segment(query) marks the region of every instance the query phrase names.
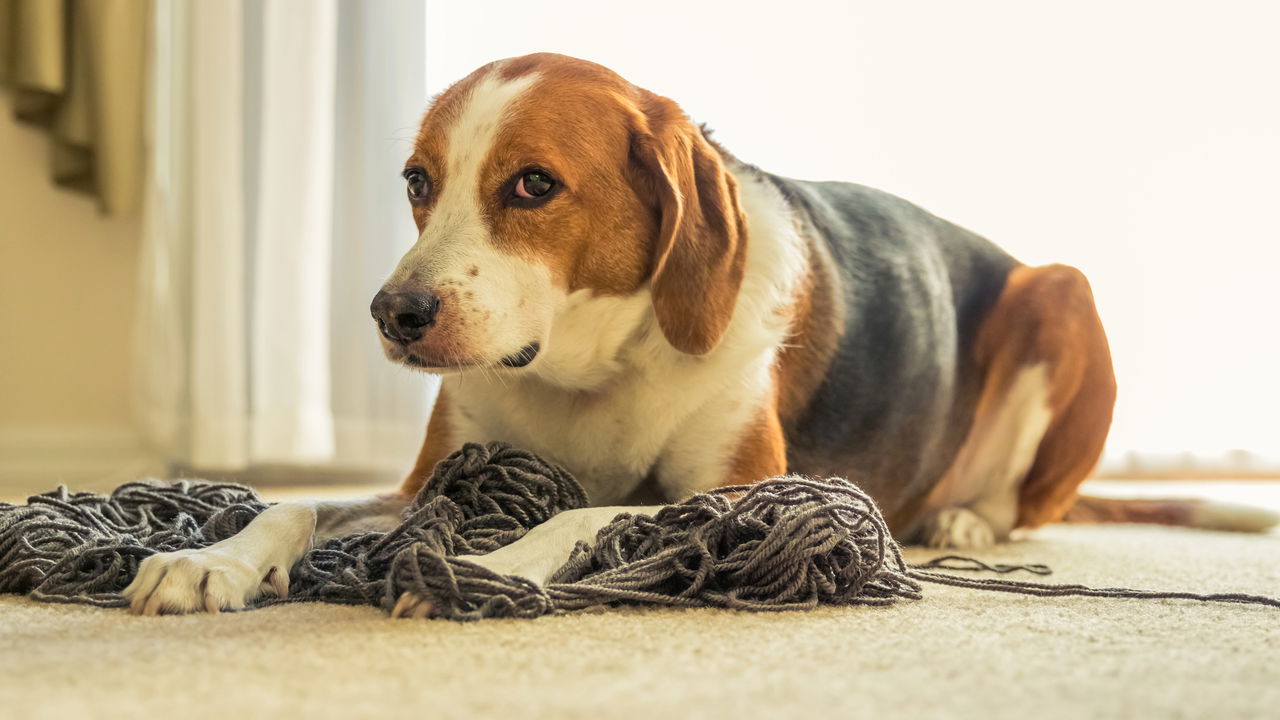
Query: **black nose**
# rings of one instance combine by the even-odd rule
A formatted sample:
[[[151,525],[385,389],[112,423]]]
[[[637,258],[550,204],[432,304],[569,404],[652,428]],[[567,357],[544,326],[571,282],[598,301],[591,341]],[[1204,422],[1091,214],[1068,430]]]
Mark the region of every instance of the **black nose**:
[[[408,344],[421,338],[426,328],[434,324],[440,305],[439,298],[431,294],[411,292],[402,292],[394,293],[383,290],[377,293],[370,306],[371,315],[376,321],[383,336],[392,341],[402,344]]]

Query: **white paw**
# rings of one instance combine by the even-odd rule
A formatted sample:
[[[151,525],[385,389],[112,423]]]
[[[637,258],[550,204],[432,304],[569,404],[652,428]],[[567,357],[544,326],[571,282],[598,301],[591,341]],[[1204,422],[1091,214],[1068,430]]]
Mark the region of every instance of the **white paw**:
[[[243,609],[247,603],[270,589],[281,598],[288,597],[288,571],[274,566],[266,572],[239,558],[233,550],[206,548],[157,554],[147,558],[141,563],[138,574],[123,593],[130,602],[130,610],[133,614],[154,615],[165,613],[218,612],[223,609]]]
[[[458,558],[487,569],[499,575],[512,575],[521,577],[541,585],[545,583],[554,567],[546,567],[550,564],[544,558],[537,555],[530,557],[528,553],[520,552],[523,548],[512,545],[481,555],[463,555]]]
[[[995,532],[986,520],[974,512],[966,508],[947,508],[940,511],[926,526],[922,538],[926,546],[934,548],[974,549],[989,547],[995,543]]]

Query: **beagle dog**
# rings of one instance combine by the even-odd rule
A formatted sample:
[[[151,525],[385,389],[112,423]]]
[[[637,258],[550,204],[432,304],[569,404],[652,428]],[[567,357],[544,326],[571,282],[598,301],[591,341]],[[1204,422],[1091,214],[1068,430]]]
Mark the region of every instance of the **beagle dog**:
[[[1077,501],[1077,487],[1099,459],[1111,420],[1116,389],[1107,341],[1085,276],[1068,266],[1027,267],[991,242],[889,194],[850,183],[802,181],[776,176],[737,159],[690,120],[674,101],[633,85],[601,65],[554,54],[537,54],[487,64],[439,95],[430,106],[403,172],[419,237],[371,303],[382,346],[391,361],[442,376],[442,385],[414,468],[397,492],[360,501],[282,503],[267,510],[239,534],[207,549],[150,556],[126,592],[136,613],[237,609],[263,591],[287,592],[287,571],[313,542],[357,529],[392,527],[438,461],[465,442],[507,441],[564,465],[583,483],[595,507],[561,514],[508,547],[473,561],[543,583],[579,541],[587,541],[622,508],[643,512],[700,491],[786,474],[852,477],[875,498],[898,537],[936,547],[977,548],[1005,539],[1015,529],[1060,520]],[[407,595],[393,615],[427,616],[431,608]]]

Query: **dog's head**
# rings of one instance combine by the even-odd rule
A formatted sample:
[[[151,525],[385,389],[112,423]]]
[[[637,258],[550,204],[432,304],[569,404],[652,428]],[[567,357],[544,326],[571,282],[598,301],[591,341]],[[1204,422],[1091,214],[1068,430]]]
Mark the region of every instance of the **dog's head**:
[[[419,237],[371,304],[385,350],[390,359],[434,371],[476,368],[535,368],[583,333],[581,310],[585,303],[644,297],[668,343],[685,354],[705,354],[715,347],[729,324],[743,273],[747,233],[734,182],[719,154],[674,102],[634,86],[599,65],[554,54],[537,54],[485,65],[438,96],[426,114],[404,173]]]

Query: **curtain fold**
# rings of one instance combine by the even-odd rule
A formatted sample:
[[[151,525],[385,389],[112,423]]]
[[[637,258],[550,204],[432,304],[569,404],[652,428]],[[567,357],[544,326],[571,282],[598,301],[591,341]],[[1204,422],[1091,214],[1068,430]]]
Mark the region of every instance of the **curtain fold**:
[[[330,316],[332,304],[330,272],[335,186],[334,181],[337,20],[337,0],[272,0],[261,7],[260,92],[256,108],[260,144],[256,168],[259,188],[253,229],[249,233],[254,239],[250,370],[257,383],[252,387],[253,456],[266,461],[325,461],[335,453],[329,385]]]
[[[190,359],[188,374],[173,381],[177,390],[189,396],[189,438],[170,452],[195,465],[234,468],[248,465],[248,371],[243,358],[248,348],[248,279],[245,271],[248,253],[245,237],[247,216],[244,176],[246,171],[245,73],[253,71],[245,65],[244,25],[249,19],[241,2],[164,2],[175,14],[171,28],[174,53],[189,53],[179,71],[168,76],[173,87],[155,90],[164,112],[156,117],[157,128],[172,122],[171,147],[155,149],[156,156],[166,155],[171,166],[165,190],[173,194],[177,214],[171,231],[146,238],[145,243],[160,243],[179,265],[170,273],[181,280],[168,300],[184,310],[172,331],[183,334]],[[148,354],[140,367],[168,364],[168,357]]]
[[[412,463],[436,386],[432,379],[395,367],[382,357],[367,310],[369,300],[416,234],[398,175],[425,103],[422,6],[410,0],[365,3],[346,0],[156,0],[156,58],[150,135],[153,161],[147,194],[135,379],[139,417],[151,440],[169,457],[199,469],[238,470],[257,465],[304,465],[400,472]]]
[[[52,140],[51,176],[60,185],[95,195],[103,213],[125,216],[135,214],[140,203],[146,161],[143,155],[144,85],[150,28],[150,2],[141,0],[0,0],[0,82],[13,90],[17,118],[47,128]]]

